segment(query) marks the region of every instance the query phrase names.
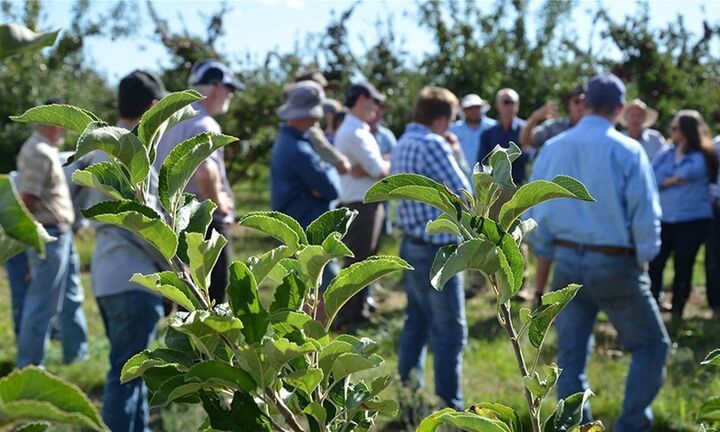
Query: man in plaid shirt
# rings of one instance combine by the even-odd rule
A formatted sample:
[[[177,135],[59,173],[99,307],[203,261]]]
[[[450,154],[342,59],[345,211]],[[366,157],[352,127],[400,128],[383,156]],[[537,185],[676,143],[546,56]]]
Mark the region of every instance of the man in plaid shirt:
[[[400,340],[399,357],[399,371],[402,381],[408,383],[412,375],[422,387],[426,346],[429,341],[434,349],[434,369],[436,393],[450,407],[460,410],[464,409],[461,383],[463,350],[467,337],[467,328],[464,309],[465,300],[461,273],[456,275],[447,282],[442,291],[436,291],[430,284],[430,270],[436,254],[442,246],[458,243],[461,239],[451,234],[428,235],[425,231],[426,224],[441,215],[440,211],[427,205],[412,201],[400,201],[397,211],[396,223],[403,234],[400,256],[416,269],[405,274],[405,288],[408,301],[404,326]],[[456,137],[447,131],[456,115],[458,100],[448,89],[427,86],[420,92],[414,109],[413,122],[408,125],[392,154],[392,173],[414,173],[423,175],[447,186],[456,193],[461,188],[470,189],[467,177],[459,162],[463,160],[461,148]]]

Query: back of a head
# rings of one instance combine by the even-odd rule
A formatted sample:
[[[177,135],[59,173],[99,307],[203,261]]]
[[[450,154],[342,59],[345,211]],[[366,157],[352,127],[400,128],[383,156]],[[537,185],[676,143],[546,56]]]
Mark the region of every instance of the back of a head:
[[[120,82],[118,88],[118,112],[120,118],[131,119],[135,119],[140,118],[145,111],[151,106],[153,102],[162,99],[167,93],[163,84],[159,77],[151,73],[139,70],[135,70],[123,78]]]
[[[455,113],[459,104],[457,98],[452,92],[445,88],[428,86],[422,89],[419,94],[416,101],[413,113],[413,121],[428,126],[432,124],[436,119],[446,117],[451,120]]]
[[[592,113],[603,116],[610,116],[617,112],[617,110],[625,104],[625,98],[626,90],[625,86],[619,78],[613,74],[599,74],[594,76],[588,80],[585,91],[585,105]]]

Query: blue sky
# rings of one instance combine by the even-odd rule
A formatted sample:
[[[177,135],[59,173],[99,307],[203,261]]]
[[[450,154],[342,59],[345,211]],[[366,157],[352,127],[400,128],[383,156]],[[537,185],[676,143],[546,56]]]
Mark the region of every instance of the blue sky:
[[[233,58],[242,59],[248,54],[259,62],[270,51],[276,48],[283,52],[292,51],[295,46],[304,42],[307,34],[322,32],[335,12],[343,11],[352,4],[353,0],[228,0],[232,10],[226,20],[226,35],[220,40],[219,49]],[[358,6],[349,23],[351,48],[358,51],[376,41],[375,22],[391,17],[396,34],[403,42],[403,46],[416,60],[433,48],[431,37],[417,26],[415,16],[417,9],[414,0],[365,0]],[[165,51],[152,37],[153,28],[147,15],[143,13],[144,18],[138,36],[114,41],[93,38],[88,44],[88,55],[111,82],[136,68],[156,69],[168,61]],[[720,22],[720,0],[686,0],[680,1],[650,0],[651,19],[654,26],[664,26],[667,22],[676,20],[679,14],[683,15],[687,26],[694,33],[700,33],[703,15]],[[218,9],[220,2],[215,0],[154,0],[155,7],[174,29],[181,29],[183,21],[193,33],[202,31],[204,21],[199,17]],[[63,28],[69,25],[72,2],[68,0],[48,0],[48,13],[41,21],[44,28]],[[594,9],[598,2],[589,0],[579,0],[573,19],[577,34],[586,39],[590,25],[589,9]],[[604,4],[615,19],[635,13],[638,4],[633,0],[604,0]],[[111,3],[97,0],[92,3],[93,10],[105,9]],[[540,0],[530,0],[531,8],[536,9],[540,4]],[[145,11],[145,0],[140,0],[139,6]],[[487,0],[482,0],[480,4],[493,4]]]

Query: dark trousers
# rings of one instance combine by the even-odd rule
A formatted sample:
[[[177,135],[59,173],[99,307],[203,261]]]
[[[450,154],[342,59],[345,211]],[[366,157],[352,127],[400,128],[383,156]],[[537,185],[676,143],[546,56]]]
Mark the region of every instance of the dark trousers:
[[[709,222],[709,231],[706,243],[705,255],[706,291],[708,304],[713,309],[720,309],[720,210],[715,210],[714,218]]]
[[[343,266],[347,267],[376,254],[379,242],[384,226],[384,220],[385,212],[382,203],[373,203],[367,204],[356,202],[341,205],[351,210],[357,210],[358,214],[343,241],[354,254],[354,258],[346,258]],[[363,311],[368,295],[368,288],[366,287],[352,298],[348,302],[338,315],[338,323],[358,321],[363,319]]]
[[[674,277],[672,287],[672,307],[673,313],[681,315],[691,292],[693,267],[698,250],[707,237],[710,222],[707,218],[675,223],[661,223],[661,250],[654,260],[650,264],[649,273],[651,280],[651,288],[654,298],[659,301],[663,288],[663,272],[665,265],[672,253],[674,261]]]
[[[219,255],[217,262],[211,273],[211,277],[209,291],[210,298],[217,304],[225,302],[226,294],[226,289],[229,282],[229,266],[231,262],[231,246],[230,239],[227,232],[227,224],[214,220],[210,224],[205,238],[209,238],[213,229],[226,238],[228,242]]]

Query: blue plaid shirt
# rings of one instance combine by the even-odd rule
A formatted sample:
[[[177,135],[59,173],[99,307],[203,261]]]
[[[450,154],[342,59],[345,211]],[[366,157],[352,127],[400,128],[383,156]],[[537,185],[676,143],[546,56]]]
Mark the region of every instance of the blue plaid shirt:
[[[451,147],[443,137],[434,133],[426,127],[417,123],[409,123],[393,151],[391,168],[392,174],[405,173],[414,173],[423,175],[447,186],[456,193],[461,187],[470,191],[470,186],[466,176],[454,157]],[[457,236],[446,234],[428,235],[425,230],[426,224],[440,216],[442,212],[434,207],[414,201],[400,200],[396,215],[396,224],[406,236],[413,237],[437,245],[456,243],[460,240]]]

